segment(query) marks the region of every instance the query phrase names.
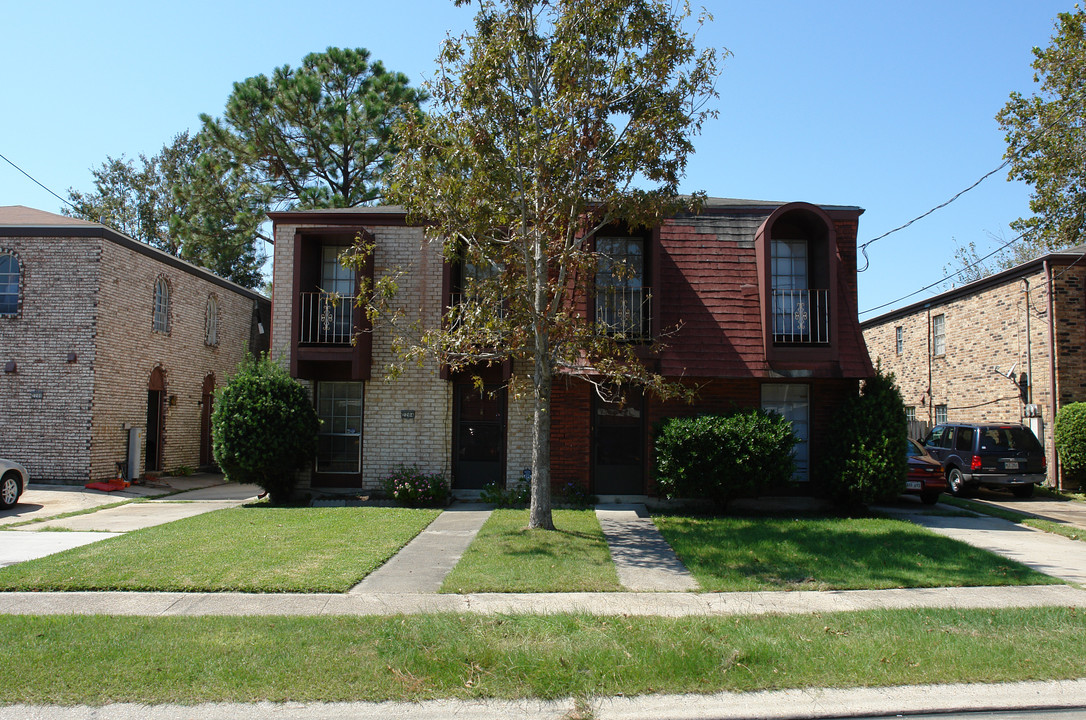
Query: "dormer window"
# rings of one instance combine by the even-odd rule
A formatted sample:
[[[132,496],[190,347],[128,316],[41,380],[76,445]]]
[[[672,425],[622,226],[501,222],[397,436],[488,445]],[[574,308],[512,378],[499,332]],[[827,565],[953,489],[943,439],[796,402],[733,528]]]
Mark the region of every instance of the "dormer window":
[[[826,224],[818,217],[801,210],[795,210],[784,214],[772,224],[769,239],[769,269],[772,339],[775,344],[826,344],[830,342],[830,310],[829,251]]]

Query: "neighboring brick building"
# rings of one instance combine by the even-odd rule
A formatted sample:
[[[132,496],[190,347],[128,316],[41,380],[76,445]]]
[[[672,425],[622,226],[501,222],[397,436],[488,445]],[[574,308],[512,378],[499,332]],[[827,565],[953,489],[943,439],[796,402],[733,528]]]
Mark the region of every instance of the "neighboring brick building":
[[[649,475],[652,424],[661,417],[762,406],[785,413],[805,440],[798,449],[800,472],[796,493],[818,493],[821,487],[810,472],[826,440],[826,424],[844,397],[872,372],[857,320],[855,257],[859,208],[710,199],[699,216],[679,216],[643,233],[613,233],[612,246],[632,245],[644,261],[635,287],[648,342],[660,328],[677,329],[662,352],[646,359],[660,374],[699,386],[699,399],[692,405],[639,398],[621,408],[600,402],[585,381],[557,378],[552,401],[552,477],[555,484],[578,483],[601,495],[633,497],[652,493]],[[272,353],[311,388],[322,425],[319,457],[309,480],[312,488],[326,491],[371,489],[399,463],[447,474],[457,489],[476,489],[491,481],[512,483],[530,466],[530,399],[513,399],[500,389],[511,368],[494,365],[483,378],[496,396],[480,396],[467,377],[448,376],[438,366],[403,365],[394,354],[390,334],[380,327],[370,333],[359,310],[327,300],[328,291],[352,295],[360,279],[334,262],[338,253],[361,236],[375,245],[373,259],[359,274],[368,279],[397,271],[398,306],[424,327],[435,327],[454,298],[456,280],[437,243],[426,243],[422,228],[407,225],[401,208],[378,207],[272,213],[275,242]],[[403,376],[385,381],[387,367],[400,363]]]
[[[18,206],[0,207],[0,456],[25,464],[34,482],[85,482],[115,477],[120,462],[128,462],[131,428],[142,433],[135,462],[139,472],[211,465],[210,428],[211,392],[227,380],[248,351],[267,347],[265,332],[271,308],[267,298],[99,224]]]
[[[1051,254],[861,323],[870,356],[896,376],[909,415],[930,425],[945,421],[1010,421],[1031,424],[1046,446],[1050,483],[1055,484],[1058,477],[1051,427],[1057,410],[1066,403],[1086,401],[1086,264],[1081,263],[1086,246]]]

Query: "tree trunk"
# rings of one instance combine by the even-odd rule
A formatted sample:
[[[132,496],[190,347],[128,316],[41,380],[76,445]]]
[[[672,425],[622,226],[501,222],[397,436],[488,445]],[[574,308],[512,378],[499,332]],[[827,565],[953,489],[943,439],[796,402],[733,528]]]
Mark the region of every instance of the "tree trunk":
[[[534,402],[532,437],[532,468],[529,528],[554,529],[551,508],[550,476],[551,422],[551,396],[553,380],[553,370],[550,358],[549,335],[545,314],[547,281],[547,265],[542,250],[541,239],[537,236],[535,240],[534,303],[535,307],[533,392]]]
[[[554,529],[551,509],[550,472],[551,424],[550,405],[552,380],[549,364],[537,358],[534,385],[534,407],[532,437],[532,468],[529,528]]]

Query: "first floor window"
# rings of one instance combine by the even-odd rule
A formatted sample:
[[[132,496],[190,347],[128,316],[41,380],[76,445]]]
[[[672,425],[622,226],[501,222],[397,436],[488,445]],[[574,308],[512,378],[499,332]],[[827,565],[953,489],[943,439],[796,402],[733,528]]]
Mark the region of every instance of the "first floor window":
[[[948,420],[947,405],[935,405],[935,424],[945,424]]]
[[[916,420],[916,408],[913,406],[909,406],[905,407],[906,422],[912,422]]]
[[[766,383],[762,385],[761,392],[762,410],[777,412],[791,423],[793,433],[798,441],[793,452],[796,466],[794,479],[798,481],[809,481],[809,385],[802,384]]]
[[[318,434],[318,449],[316,467],[317,473],[337,473],[358,474],[361,470],[362,422],[363,416],[363,382],[319,382],[316,391],[316,411],[321,422]]]

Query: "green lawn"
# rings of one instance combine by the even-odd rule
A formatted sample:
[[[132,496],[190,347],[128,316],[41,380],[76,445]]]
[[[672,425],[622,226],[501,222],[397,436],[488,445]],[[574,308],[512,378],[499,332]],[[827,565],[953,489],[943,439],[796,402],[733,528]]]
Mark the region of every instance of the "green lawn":
[[[0,704],[194,703],[216,701],[286,701],[417,700],[429,698],[581,698],[658,693],[701,693],[811,687],[891,686],[900,684],[1068,679],[1086,677],[1083,610],[1063,607],[997,610],[904,610],[793,616],[690,618],[599,617],[568,615],[498,617],[451,615],[378,618],[208,617],[0,616],[0,667],[28,669],[7,674],[0,686]]]
[[[885,588],[1040,584],[1060,582],[1012,561],[936,534],[907,522],[890,519],[686,517],[682,516],[658,516],[653,519],[669,543],[705,590],[713,591],[881,589]]]
[[[489,592],[577,592],[622,590],[602,531],[593,510],[554,510],[552,515],[557,532],[527,529],[528,515],[526,510],[499,510],[494,511],[458,564],[445,580],[441,591],[448,593]]]
[[[436,517],[439,511],[396,508],[275,508],[259,504],[251,506],[225,509],[129,533],[116,538],[0,569],[0,590],[114,590],[290,592],[344,592],[393,555]]]

